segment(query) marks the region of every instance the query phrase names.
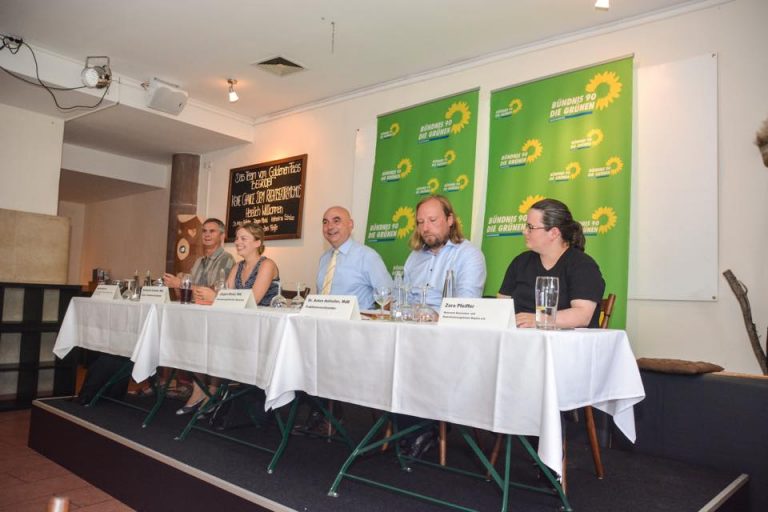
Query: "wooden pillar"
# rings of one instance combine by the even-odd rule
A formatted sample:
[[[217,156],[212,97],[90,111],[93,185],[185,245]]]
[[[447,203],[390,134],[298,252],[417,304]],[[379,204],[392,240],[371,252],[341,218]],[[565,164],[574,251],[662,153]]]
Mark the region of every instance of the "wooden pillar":
[[[178,224],[177,218],[179,214],[186,214],[195,215],[197,211],[197,196],[200,160],[200,156],[191,154],[174,154],[172,161],[172,170],[170,186],[169,217],[167,235],[166,272],[173,272]]]

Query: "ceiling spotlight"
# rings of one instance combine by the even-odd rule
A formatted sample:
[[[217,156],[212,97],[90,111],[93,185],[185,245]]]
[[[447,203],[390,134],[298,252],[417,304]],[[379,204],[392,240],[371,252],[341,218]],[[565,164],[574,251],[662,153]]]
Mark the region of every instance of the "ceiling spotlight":
[[[594,5],[595,9],[606,10],[610,9],[610,0],[596,0],[595,4]]]
[[[238,95],[234,89],[234,87],[237,83],[237,80],[233,79],[229,78],[231,79],[227,79],[227,81],[229,85],[229,91],[228,96],[230,104],[236,102],[240,99]]]
[[[81,80],[86,87],[93,88],[102,88],[106,87],[110,84],[112,79],[110,65],[110,59],[106,56],[90,56],[86,58],[85,66],[81,73]]]

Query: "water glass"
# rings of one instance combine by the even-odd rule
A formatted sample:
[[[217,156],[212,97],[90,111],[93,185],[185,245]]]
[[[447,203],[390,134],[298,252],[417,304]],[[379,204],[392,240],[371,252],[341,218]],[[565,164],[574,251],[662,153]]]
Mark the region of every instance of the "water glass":
[[[136,287],[136,283],[134,279],[128,279],[125,281],[126,285],[125,290],[122,295],[123,299],[134,301],[139,301],[139,296]]]
[[[556,318],[559,296],[559,278],[550,276],[537,276],[535,286],[535,322],[537,328],[549,330],[555,329],[556,322]]]
[[[192,297],[193,289],[191,275],[189,274],[183,274],[181,278],[180,287],[180,304],[190,304],[193,302]]]

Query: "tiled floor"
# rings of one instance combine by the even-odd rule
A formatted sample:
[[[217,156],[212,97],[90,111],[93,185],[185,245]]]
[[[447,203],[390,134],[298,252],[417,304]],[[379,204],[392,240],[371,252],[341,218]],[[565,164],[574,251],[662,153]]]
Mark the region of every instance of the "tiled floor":
[[[54,496],[64,496],[70,498],[70,511],[87,512],[128,512],[133,510],[79,477],[27,447],[30,413],[29,409],[22,411],[0,412],[0,512],[46,512],[49,500]]]

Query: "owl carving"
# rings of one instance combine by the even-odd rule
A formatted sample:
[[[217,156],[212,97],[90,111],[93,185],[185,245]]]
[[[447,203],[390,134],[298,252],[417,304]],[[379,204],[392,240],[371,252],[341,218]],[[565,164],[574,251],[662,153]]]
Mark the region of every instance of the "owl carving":
[[[196,260],[204,255],[202,240],[202,221],[198,216],[186,214],[177,216],[177,232],[176,249],[174,259],[174,274],[182,273],[189,273]]]

